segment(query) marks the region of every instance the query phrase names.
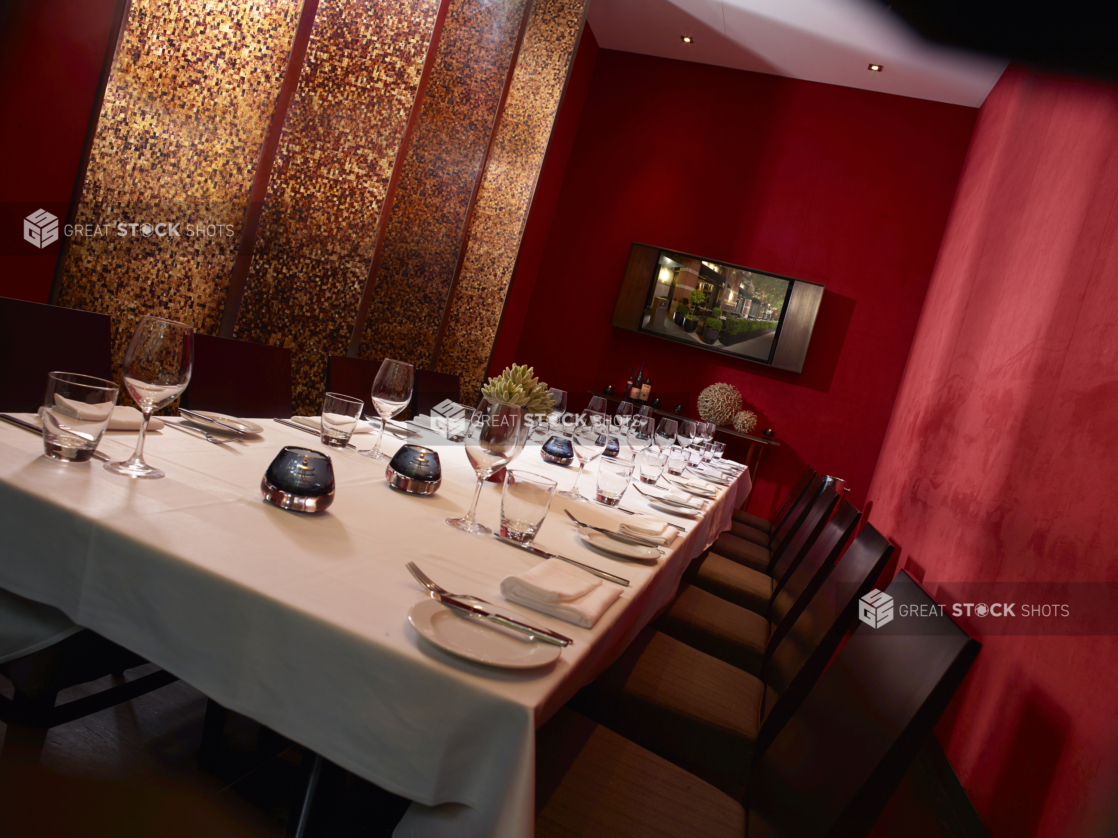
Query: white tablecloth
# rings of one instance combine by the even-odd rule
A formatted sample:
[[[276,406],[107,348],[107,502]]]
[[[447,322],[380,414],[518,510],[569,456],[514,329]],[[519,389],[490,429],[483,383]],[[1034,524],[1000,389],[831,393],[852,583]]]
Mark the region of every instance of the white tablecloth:
[[[533,834],[534,729],[610,662],[674,595],[684,568],[729,524],[732,511],[749,493],[748,473],[721,494],[700,522],[672,518],[690,529],[655,566],[609,558],[583,545],[557,497],[536,545],[626,577],[633,583],[593,629],[585,629],[500,600],[499,581],[540,561],[526,552],[447,527],[442,519],[463,513],[473,495],[474,475],[461,448],[440,445],[444,482],[436,496],[418,497],[395,492],[384,482],[384,465],[348,451],[333,452],[338,497],[327,513],[315,517],[285,512],[262,502],[258,482],[281,445],[319,446],[314,437],[263,419],[264,438],[219,447],[174,431],[148,437],[146,457],[168,474],[162,481],[137,481],[110,474],[97,463],[67,466],[41,457],[41,439],[11,426],[0,426],[0,588],[60,609],[66,616],[160,665],[233,710],[254,718],[383,788],[414,800],[396,835],[525,836]],[[501,602],[533,622],[576,639],[550,668],[521,672],[490,668],[453,657],[419,637],[405,615],[424,593],[404,568],[410,559],[446,588]],[[567,489],[575,472],[544,463],[530,446],[514,465],[552,476]],[[487,483],[480,498],[479,520],[497,527],[501,486]],[[125,457],[136,437],[118,435],[101,443],[106,454]],[[622,506],[651,513],[645,501],[630,488]],[[582,481],[583,494],[591,494],[595,475],[589,467]],[[403,443],[385,437],[389,454]]]

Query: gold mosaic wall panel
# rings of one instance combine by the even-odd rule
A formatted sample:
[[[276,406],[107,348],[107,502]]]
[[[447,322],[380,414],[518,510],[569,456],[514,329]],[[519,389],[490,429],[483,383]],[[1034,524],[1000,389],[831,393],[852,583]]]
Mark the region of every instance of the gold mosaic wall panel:
[[[319,411],[324,384],[326,354],[346,354],[373,256],[377,226],[398,151],[416,95],[439,6],[438,0],[322,0],[318,8],[306,57],[285,123],[271,176],[234,337],[290,348],[293,352],[293,400],[297,411]]]
[[[483,167],[486,151],[522,26],[527,0],[451,0],[417,122],[403,165],[375,276],[370,277],[372,295],[358,354],[366,358],[397,358],[427,369],[430,365],[440,322],[452,284],[463,241],[470,202]]]
[[[463,397],[467,404],[476,400],[485,376],[537,180],[574,56],[588,0],[535,0],[530,17],[469,226],[464,261],[447,310],[444,332],[436,361],[436,370],[460,375]]]
[[[219,326],[253,176],[284,77],[303,0],[132,0],[122,39],[113,60],[75,220],[83,235],[71,237],[55,299],[61,305],[113,315],[114,371],[118,375],[124,349],[138,318],[149,313],[190,323],[203,333],[214,334]]]

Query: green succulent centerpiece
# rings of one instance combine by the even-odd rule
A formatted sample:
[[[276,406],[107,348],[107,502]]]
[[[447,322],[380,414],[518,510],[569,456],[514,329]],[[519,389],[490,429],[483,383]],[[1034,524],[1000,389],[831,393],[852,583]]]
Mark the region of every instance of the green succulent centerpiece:
[[[525,365],[513,365],[502,372],[500,376],[491,378],[482,388],[482,395],[491,402],[523,408],[527,413],[535,415],[544,415],[552,413],[554,402],[547,384],[538,380],[534,375],[534,369]]]

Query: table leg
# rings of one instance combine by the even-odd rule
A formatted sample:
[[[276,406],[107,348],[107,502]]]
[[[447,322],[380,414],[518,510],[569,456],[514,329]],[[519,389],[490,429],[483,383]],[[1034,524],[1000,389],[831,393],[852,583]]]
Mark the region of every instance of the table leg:
[[[307,777],[303,797],[299,808],[288,817],[285,833],[285,838],[304,838],[315,794],[322,768],[322,758],[319,754],[307,751],[301,761],[301,766],[306,765],[309,769],[302,773]]]

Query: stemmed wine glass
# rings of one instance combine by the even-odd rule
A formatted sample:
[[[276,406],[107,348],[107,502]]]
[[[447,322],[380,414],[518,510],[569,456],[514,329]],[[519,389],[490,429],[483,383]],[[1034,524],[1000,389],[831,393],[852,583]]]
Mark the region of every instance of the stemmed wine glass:
[[[604,414],[608,412],[608,403],[605,397],[599,396],[592,396],[585,410]]]
[[[699,422],[698,427],[701,439],[704,443],[712,443],[714,435],[717,426],[711,422]]]
[[[550,388],[548,392],[552,400],[552,412],[545,417],[532,417],[535,421],[531,436],[536,439],[545,440],[558,429],[562,418],[567,406],[567,393],[559,388]]]
[[[556,493],[565,498],[576,501],[588,500],[578,492],[578,486],[585,466],[605,452],[608,440],[608,416],[588,409],[576,418],[573,424],[564,428],[565,434],[569,433],[573,449],[579,460],[580,465],[572,490]]]
[[[468,458],[477,475],[477,482],[471,506],[465,516],[458,518],[446,518],[446,524],[472,534],[489,535],[493,530],[476,522],[476,509],[482,487],[486,479],[515,459],[523,449],[530,431],[521,408],[498,404],[482,398],[467,428],[463,444]]]
[[[386,460],[390,458],[380,450],[387,421],[402,412],[411,401],[414,384],[414,366],[397,360],[385,359],[382,363],[372,386],[371,399],[374,408],[381,419],[381,428],[373,449],[358,452],[373,459]]]
[[[626,438],[629,446],[634,454],[634,458],[642,451],[652,445],[655,421],[652,417],[642,416],[635,416],[631,420],[627,429]]]
[[[696,423],[691,420],[682,420],[679,424],[676,436],[677,443],[685,449],[691,445],[696,435],[697,431]]]
[[[142,458],[146,433],[150,418],[155,411],[169,404],[185,390],[191,377],[193,358],[193,328],[184,323],[145,315],[136,327],[126,351],[122,368],[124,384],[141,411],[142,417],[136,449],[130,458],[124,461],[104,463],[105,469],[134,478],[154,479],[165,477],[164,472],[147,464]]]
[[[665,450],[675,443],[678,426],[678,421],[671,419],[660,419],[655,431],[655,442],[661,450]]]

